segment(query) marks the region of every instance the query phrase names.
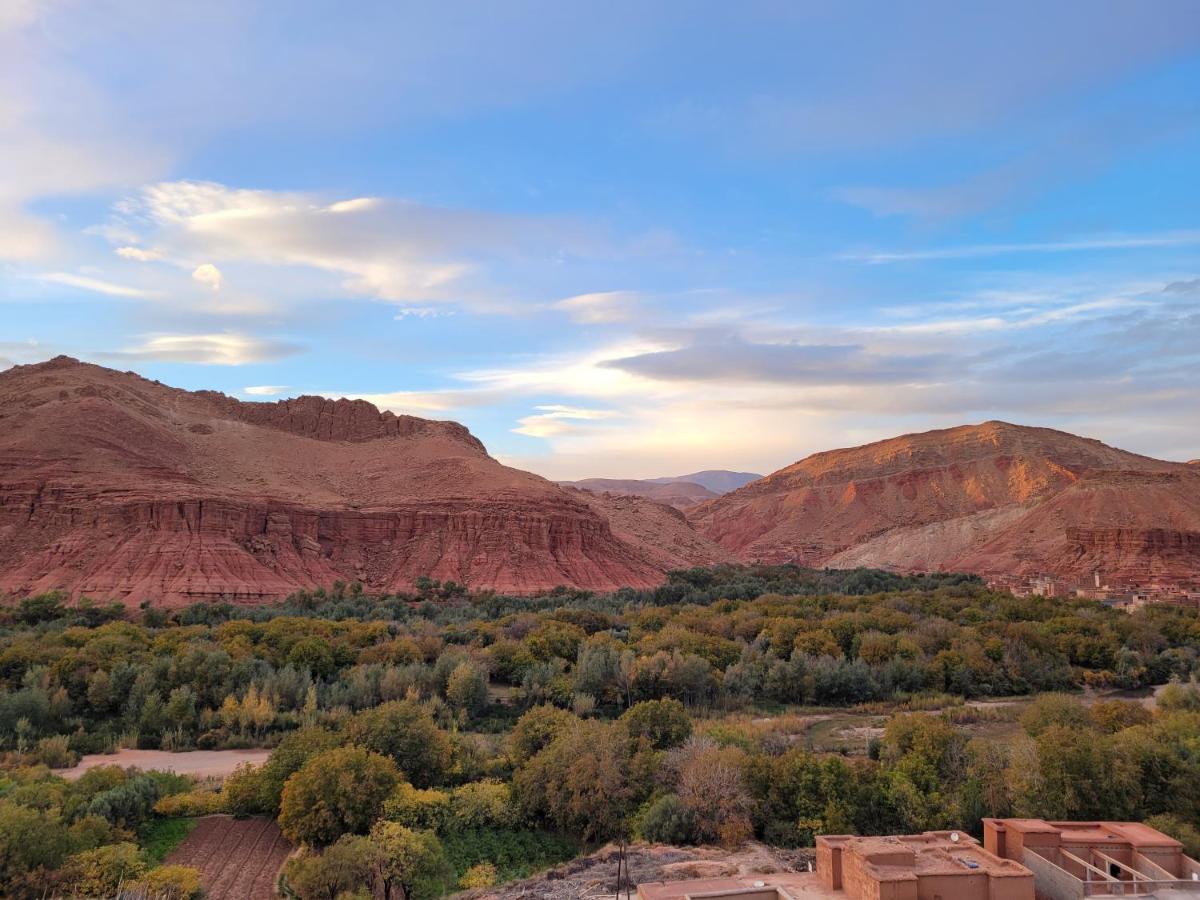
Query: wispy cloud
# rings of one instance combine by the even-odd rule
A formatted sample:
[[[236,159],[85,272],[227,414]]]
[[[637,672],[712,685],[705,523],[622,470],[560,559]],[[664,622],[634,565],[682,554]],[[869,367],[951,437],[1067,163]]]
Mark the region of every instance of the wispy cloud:
[[[250,396],[277,396],[290,389],[285,385],[258,385],[256,386],[248,386],[243,388],[243,393]]]
[[[616,414],[612,411],[561,405],[541,405],[536,407],[539,413],[521,418],[517,427],[512,429],[515,433],[542,438],[559,437],[571,434],[578,434],[583,431],[578,423],[614,418]]]
[[[116,283],[88,276],[61,272],[51,272],[36,276],[37,280],[44,282],[61,285],[72,288],[116,297],[147,298],[158,296],[158,292]]]
[[[288,342],[276,341],[238,333],[219,333],[215,334],[157,334],[148,336],[139,344],[115,352],[98,354],[102,357],[114,359],[238,366],[243,364],[275,361],[299,352],[300,348]]]
[[[839,259],[877,265],[897,262],[958,259],[1033,253],[1062,253],[1104,250],[1129,250],[1200,245],[1200,231],[1177,231],[1162,234],[1098,236],[1071,240],[1044,242],[979,244],[908,251],[857,251],[840,254]]]

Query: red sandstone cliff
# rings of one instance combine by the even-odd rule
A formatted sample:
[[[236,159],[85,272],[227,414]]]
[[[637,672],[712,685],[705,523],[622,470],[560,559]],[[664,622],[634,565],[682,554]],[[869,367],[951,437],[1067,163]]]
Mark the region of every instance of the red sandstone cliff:
[[[14,367],[0,374],[0,592],[20,593],[59,588],[95,597],[177,604],[205,598],[276,599],[298,588],[358,578],[371,590],[406,590],[421,575],[464,582],[473,587],[526,592],[565,584],[598,589],[659,583],[666,568],[719,562],[728,556],[657,504],[658,528],[638,531],[615,521],[603,507],[535,475],[501,466],[463,426],[382,412],[366,402],[305,397],[273,403],[244,403],[218,393],[185,391],[60,356],[44,364]]]
[[[860,565],[915,570],[953,569],[991,574],[1050,574],[1084,578],[1098,568],[1110,576],[1179,578],[1200,577],[1200,474],[1196,466],[1153,460],[1059,431],[992,422],[905,436],[850,449],[818,453],[732,493],[694,508],[688,515],[699,530],[742,559],[848,567]]]

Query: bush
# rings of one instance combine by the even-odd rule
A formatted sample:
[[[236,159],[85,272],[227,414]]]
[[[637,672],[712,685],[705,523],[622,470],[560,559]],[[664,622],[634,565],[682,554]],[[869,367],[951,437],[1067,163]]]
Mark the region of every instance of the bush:
[[[645,738],[653,749],[663,750],[678,746],[685,742],[692,734],[692,721],[683,704],[673,699],[643,701],[635,704],[623,713],[620,719],[633,740]]]
[[[75,766],[79,760],[79,755],[70,748],[70,738],[65,735],[56,735],[50,737],[42,738],[38,743],[32,754],[35,760],[53,769],[63,769]]]
[[[160,798],[155,805],[154,810],[158,815],[169,817],[195,817],[228,812],[226,797],[220,792],[198,789],[189,792],[170,795]]]
[[[122,883],[136,880],[146,872],[146,865],[137,846],[132,843],[118,843],[75,854],[67,859],[63,867],[64,879],[74,892],[87,896],[107,896],[115,892]]]
[[[643,839],[650,842],[669,844],[685,844],[693,841],[695,833],[695,819],[676,794],[672,793],[661,796],[647,804],[640,813],[637,820],[637,833]]]
[[[459,887],[465,890],[492,887],[497,884],[498,874],[495,866],[491,863],[481,863],[470,867],[459,879]]]
[[[514,804],[509,786],[499,781],[482,781],[461,786],[453,790],[450,799],[450,827],[461,828],[510,828],[518,824],[519,813]]]
[[[192,867],[177,865],[167,865],[151,870],[135,884],[135,888],[144,892],[157,900],[199,900],[203,895],[200,871]]]
[[[263,782],[260,769],[249,763],[242,763],[225,780],[222,785],[222,804],[229,813],[241,817],[267,812],[263,800]]]
[[[407,782],[401,782],[384,803],[384,817],[412,828],[439,830],[447,823],[450,815],[451,796],[446,792],[434,789],[419,790]]]

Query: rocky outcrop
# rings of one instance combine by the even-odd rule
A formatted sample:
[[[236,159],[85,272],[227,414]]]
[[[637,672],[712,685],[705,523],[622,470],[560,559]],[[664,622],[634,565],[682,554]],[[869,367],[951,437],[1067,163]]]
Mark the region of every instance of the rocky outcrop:
[[[860,447],[817,454],[689,512],[697,528],[743,560],[839,566],[877,566],[907,570],[952,569],[990,574],[1049,574],[1085,578],[1098,569],[1113,577],[1139,578],[1151,574],[1180,579],[1200,577],[1200,559],[1191,535],[1200,530],[1200,474],[1194,466],[1151,459],[1058,431],[992,422],[906,436]]]
[[[58,588],[95,597],[177,604],[203,599],[273,600],[300,588],[356,579],[375,591],[407,590],[422,575],[484,588],[528,592],[563,584],[596,589],[657,584],[667,567],[701,564],[726,555],[668,509],[652,532],[614,526],[603,506],[532,474],[501,466],[462,425],[393,415],[362,402],[306,397],[275,403],[244,403],[221,394],[178,390],[135,376],[62,358],[0,372],[0,591],[15,594]]]

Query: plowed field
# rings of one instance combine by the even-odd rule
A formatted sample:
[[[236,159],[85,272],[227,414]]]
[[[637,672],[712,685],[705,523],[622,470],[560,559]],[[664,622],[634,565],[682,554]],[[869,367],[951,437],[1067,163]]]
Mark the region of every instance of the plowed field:
[[[229,816],[216,815],[203,818],[194,830],[166,859],[166,863],[193,866],[201,871],[206,900],[272,900],[277,873],[293,847],[282,835],[275,821],[266,817],[235,819]]]

